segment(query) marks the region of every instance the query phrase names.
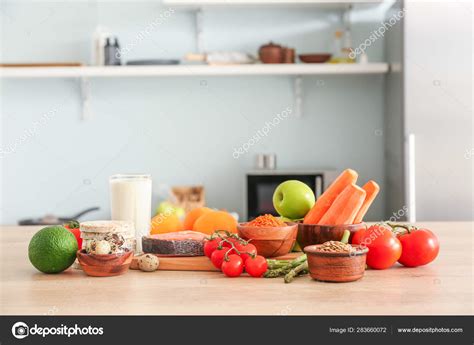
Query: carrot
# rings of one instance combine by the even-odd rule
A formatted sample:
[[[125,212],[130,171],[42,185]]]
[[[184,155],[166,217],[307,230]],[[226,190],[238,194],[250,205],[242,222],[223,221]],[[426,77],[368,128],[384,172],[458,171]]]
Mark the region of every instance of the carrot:
[[[336,179],[318,199],[314,205],[306,215],[304,219],[303,223],[308,224],[318,224],[320,220],[328,210],[331,206],[334,201],[337,197],[346,187],[352,183],[356,183],[358,176],[357,172],[351,169],[345,169]]]
[[[360,223],[377,195],[380,189],[379,185],[374,181],[371,180],[365,184],[362,188],[366,191],[366,197],[363,204],[357,214],[354,220],[354,223]]]
[[[364,202],[366,195],[366,191],[354,184],[349,184],[338,196],[329,209],[321,219],[319,224],[326,225],[333,225],[352,224],[356,215]]]

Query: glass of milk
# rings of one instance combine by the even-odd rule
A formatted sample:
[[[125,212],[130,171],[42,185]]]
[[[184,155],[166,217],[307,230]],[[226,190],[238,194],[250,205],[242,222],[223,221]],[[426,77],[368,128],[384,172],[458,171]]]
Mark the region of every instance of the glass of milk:
[[[112,220],[128,221],[134,224],[133,236],[136,238],[136,252],[139,253],[142,251],[142,236],[148,235],[150,230],[151,218],[152,188],[152,184],[151,175],[145,174],[118,174],[110,177],[109,181],[110,187],[111,209],[111,214]]]

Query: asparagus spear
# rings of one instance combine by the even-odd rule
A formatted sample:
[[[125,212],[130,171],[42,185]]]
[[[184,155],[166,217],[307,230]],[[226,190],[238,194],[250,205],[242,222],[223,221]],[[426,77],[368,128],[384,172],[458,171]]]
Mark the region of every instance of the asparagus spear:
[[[290,262],[290,265],[293,267],[295,267],[299,265],[307,260],[307,256],[308,255],[304,254],[302,255]]]
[[[349,243],[349,237],[351,236],[351,232],[348,230],[344,230],[344,233],[342,235],[341,242],[344,243]]]
[[[288,273],[291,269],[292,268],[288,269],[279,268],[279,269],[268,270],[264,273],[264,277],[267,278],[277,278]]]
[[[281,268],[291,263],[291,261],[289,260],[283,260],[267,259],[268,270],[271,270]]]
[[[291,283],[297,275],[301,272],[305,270],[308,270],[308,264],[306,260],[305,262],[304,262],[295,268],[285,275],[284,280],[285,283]]]
[[[295,268],[307,260],[307,258],[306,254],[304,254],[290,262],[283,265],[275,263],[275,261],[280,261],[278,260],[268,260],[267,262],[268,264],[268,261],[272,261],[269,265],[269,269],[267,271],[264,275],[264,277],[269,278],[274,278],[287,274],[291,269]],[[271,263],[272,265],[271,267],[270,265]]]
[[[307,269],[305,269],[301,271],[298,273],[298,277],[299,276],[305,275],[309,273],[309,270]]]
[[[350,231],[348,230],[344,230],[343,235],[340,242],[347,244],[349,240],[350,235]]]

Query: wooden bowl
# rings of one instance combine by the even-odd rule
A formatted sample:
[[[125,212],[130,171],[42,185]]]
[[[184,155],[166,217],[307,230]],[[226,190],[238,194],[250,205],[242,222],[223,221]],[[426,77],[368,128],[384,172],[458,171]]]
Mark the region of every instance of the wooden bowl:
[[[303,248],[310,245],[321,244],[328,241],[340,241],[342,237],[345,230],[349,230],[351,234],[349,239],[349,243],[350,243],[354,234],[359,230],[368,228],[364,222],[356,224],[338,225],[326,225],[308,224],[298,223],[298,233],[297,238],[299,245]]]
[[[311,277],[316,280],[330,282],[348,282],[355,281],[362,278],[365,271],[366,259],[366,255],[368,251],[367,247],[358,245],[354,247],[357,251],[349,253],[341,253],[323,252],[316,250],[322,245],[312,245],[304,248],[304,251],[307,255],[309,269]]]
[[[289,253],[294,245],[296,239],[298,228],[296,223],[286,223],[286,226],[276,227],[261,227],[249,226],[248,223],[240,223],[237,227],[239,236],[246,240],[251,240],[251,242],[257,249],[257,254],[266,257],[270,257],[281,256]]]
[[[129,251],[119,254],[108,254],[102,255],[88,254],[81,250],[77,252],[78,260],[84,272],[90,276],[105,277],[119,275],[125,273],[128,269],[132,261],[133,256],[133,252]]]
[[[299,59],[303,62],[308,63],[322,63],[326,62],[330,59],[332,55],[330,54],[324,53],[320,53],[322,54],[303,54],[299,55]]]

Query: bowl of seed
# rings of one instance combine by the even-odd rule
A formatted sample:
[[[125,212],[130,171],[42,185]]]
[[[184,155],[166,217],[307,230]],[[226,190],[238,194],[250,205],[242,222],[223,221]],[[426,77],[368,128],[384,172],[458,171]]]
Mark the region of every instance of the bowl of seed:
[[[328,241],[322,244],[306,246],[303,250],[307,255],[310,276],[314,279],[319,281],[334,282],[349,282],[358,280],[362,278],[364,274],[366,265],[366,255],[368,251],[367,247],[358,245],[354,246],[346,242],[350,234],[346,234],[341,241]]]

